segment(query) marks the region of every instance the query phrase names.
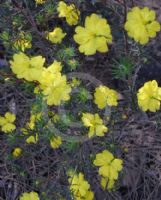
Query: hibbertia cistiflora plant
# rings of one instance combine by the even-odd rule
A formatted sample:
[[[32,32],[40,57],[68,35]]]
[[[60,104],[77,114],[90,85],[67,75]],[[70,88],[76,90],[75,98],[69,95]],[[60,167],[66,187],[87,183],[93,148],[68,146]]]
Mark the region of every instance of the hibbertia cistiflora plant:
[[[112,23],[110,19],[96,11],[81,13],[81,7],[79,8],[73,3],[63,1],[59,1],[54,4],[55,19],[59,19],[57,23],[47,31],[43,23],[42,28],[36,28],[36,32],[39,33],[39,42],[44,41],[46,45],[52,46],[51,51],[54,52],[50,58],[46,57],[38,50],[37,52],[31,50],[36,44],[34,41],[35,35],[30,33],[26,34],[24,30],[17,34],[18,38],[14,39],[11,43],[13,54],[9,61],[10,69],[15,79],[26,84],[32,84],[32,95],[40,97],[41,103],[47,107],[49,114],[40,109],[36,110],[34,106],[39,107],[39,102],[31,108],[30,115],[22,126],[18,125],[15,113],[11,113],[6,109],[6,113],[0,116],[0,128],[2,132],[8,136],[18,133],[25,146],[32,146],[36,148],[42,141],[45,138],[50,149],[54,151],[67,149],[70,151],[76,147],[67,147],[67,138],[57,132],[56,129],[51,129],[51,124],[59,130],[59,128],[66,131],[66,125],[70,124],[72,117],[66,113],[62,116],[57,112],[62,105],[73,104],[73,94],[76,88],[80,91],[77,97],[84,106],[80,112],[76,113],[81,125],[81,137],[85,135],[86,141],[98,140],[103,142],[112,135],[110,127],[110,115],[103,114],[107,108],[112,112],[112,110],[118,111],[119,101],[125,98],[118,91],[107,85],[102,83],[98,84],[90,91],[79,77],[68,78],[67,71],[67,66],[70,66],[70,72],[76,70],[80,63],[77,59],[77,54],[81,56],[81,59],[86,59],[99,53],[99,55],[109,53],[112,44],[115,39]],[[89,162],[96,172],[94,176],[98,176],[100,188],[110,191],[114,190],[118,180],[124,168],[124,162],[123,158],[119,157],[114,149],[103,146],[100,151],[92,152],[90,156]],[[126,20],[123,27],[130,39],[131,38],[139,45],[146,45],[160,30],[160,25],[156,18],[155,11],[146,7],[142,8],[135,6],[127,12]],[[88,181],[88,173],[82,166],[76,165],[74,166],[69,164],[66,174],[67,180],[67,188],[72,199],[77,200],[95,200],[95,193],[91,180]],[[160,109],[161,94],[161,90],[156,80],[151,80],[147,82],[135,92],[135,100],[138,104],[138,108],[145,112],[147,111],[154,112]],[[22,192],[19,197],[20,200],[39,200],[42,195],[41,192],[31,191]],[[14,159],[21,159],[25,151],[22,145],[17,144],[14,147],[11,154]],[[45,5],[49,3],[52,4],[49,0],[36,0],[34,2],[36,9],[42,8],[46,9]],[[3,31],[1,37],[5,44],[9,46],[9,35]],[[95,109],[87,110],[86,107],[89,102]],[[35,14],[39,22],[43,19],[39,16]],[[35,27],[35,22],[29,18],[29,20]],[[70,132],[75,134],[75,130],[71,128]],[[45,113],[48,116],[47,121],[44,117]],[[69,47],[65,46],[66,41]],[[44,52],[47,57],[48,52]],[[118,70],[114,70],[116,75]],[[80,145],[85,141],[80,141]],[[46,12],[45,18],[49,13]],[[61,196],[60,199],[66,199]],[[59,50],[56,52],[57,46]],[[71,140],[71,144],[75,143]]]

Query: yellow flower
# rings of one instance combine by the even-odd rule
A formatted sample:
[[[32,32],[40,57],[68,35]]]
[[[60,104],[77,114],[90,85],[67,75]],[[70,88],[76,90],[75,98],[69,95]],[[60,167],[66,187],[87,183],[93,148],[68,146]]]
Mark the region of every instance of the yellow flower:
[[[53,136],[50,140],[50,146],[54,149],[55,149],[59,148],[62,143],[62,138],[59,136]]]
[[[60,73],[62,69],[62,67],[61,62],[55,61],[51,64],[51,65],[46,68],[43,68],[43,69],[40,80],[39,81],[41,85],[40,84],[40,88],[42,88],[43,89],[52,84],[53,80],[55,79],[55,75],[54,74]]]
[[[70,189],[73,195],[76,200],[92,200],[94,199],[94,195],[92,191],[90,190],[90,186],[88,182],[84,179],[84,175],[81,173],[77,174],[79,175],[75,174],[71,176],[70,175],[69,181],[70,185]]]
[[[156,80],[152,80],[154,81],[149,81],[144,84],[144,86],[139,89],[137,94],[138,104],[140,108],[144,111],[148,111],[148,110],[152,112],[155,112],[160,109],[161,93],[161,87],[158,87],[158,82],[157,84]]]
[[[30,192],[28,193],[27,192],[23,193],[20,197],[20,200],[40,200],[38,193],[34,192]]]
[[[103,121],[98,114],[83,113],[82,120],[82,121],[84,125],[84,126],[89,127],[90,127],[89,130],[88,135],[90,139],[95,133],[96,135],[102,137],[100,136],[104,136],[104,135],[108,130],[108,129],[104,124],[103,126]]]
[[[27,129],[25,128],[20,128],[21,132],[25,135],[29,134],[28,133]]]
[[[96,51],[102,52],[103,53],[108,51],[108,46],[107,44],[112,42],[112,37],[110,27],[106,20],[106,19],[101,18],[99,15],[93,14],[91,16],[87,16],[85,20],[85,27],[77,26],[75,30],[76,34],[74,35],[74,39],[80,46],[79,45],[79,50],[80,52],[85,54],[86,55],[92,55],[96,53]]]
[[[61,73],[55,73],[57,74],[53,74],[52,80],[51,80],[49,85],[45,88],[43,89],[43,93],[46,97],[48,106],[49,105],[60,105],[61,103],[61,101],[66,101],[70,99],[70,95],[69,94],[71,91],[71,86],[68,84],[67,83],[66,77],[64,74],[62,77]]]
[[[38,81],[40,79],[43,68],[44,62],[45,62],[45,58],[42,58],[42,56],[37,56],[30,58],[25,54],[23,53],[17,53],[19,54],[14,54],[13,59],[13,61],[10,61],[12,71],[18,76],[16,77],[20,79],[22,78],[26,79],[28,81]]]
[[[55,60],[50,66],[47,67],[49,68],[46,68],[48,72],[53,73],[61,72],[62,68],[62,66],[61,62],[59,62]]]
[[[33,92],[35,93],[33,94],[38,94],[42,91],[41,90],[40,86],[37,86],[35,87]]]
[[[145,7],[142,9],[138,7],[134,7],[127,15],[127,20],[125,24],[125,29],[128,33],[129,36],[133,38],[136,42],[138,42],[143,45],[149,42],[149,38],[153,38],[156,37],[156,33],[160,31],[160,24],[155,20],[156,18],[155,14],[156,15],[154,10],[150,10],[149,8]]]
[[[66,34],[65,32],[64,34],[61,28],[55,28],[52,32],[48,32],[47,35],[47,37],[45,37],[53,43],[61,43],[63,38],[67,35]]]
[[[29,133],[35,129],[35,123],[41,119],[42,115],[41,111],[40,113],[32,114],[31,114],[29,122],[26,124],[26,128],[21,128],[21,130],[24,135],[28,135]],[[31,143],[36,144],[38,141],[38,133],[34,134],[36,135],[31,135],[26,138],[26,143],[30,144]],[[27,131],[29,130],[29,132]]]
[[[74,87],[78,87],[81,83],[81,81],[75,78],[72,78],[71,86]]]
[[[29,130],[34,130],[36,121],[39,121],[41,119],[42,115],[42,113],[37,113],[35,114],[31,114],[29,123],[27,123],[27,128],[31,129]]]
[[[93,192],[89,190],[89,192],[88,190],[85,196],[79,196],[81,195],[74,196],[74,200],[93,200],[94,198],[94,193]]]
[[[46,1],[47,0],[35,0],[36,4],[44,4]]]
[[[105,184],[105,181],[112,181],[108,183],[110,188],[111,188],[114,183],[112,182],[118,179],[118,172],[120,172],[121,171],[123,167],[122,168],[123,161],[120,159],[114,158],[113,154],[106,150],[105,150],[101,153],[96,154],[96,159],[94,160],[94,164],[95,166],[99,166],[99,174],[105,178],[106,179],[103,179],[101,184],[104,188]]]
[[[37,132],[35,136],[32,135],[28,137],[27,136],[26,143],[31,144],[31,143],[36,144],[38,141],[38,135]]]
[[[15,157],[19,157],[21,155],[22,151],[22,149],[18,147],[14,149],[12,153],[13,156]]]
[[[32,47],[31,41],[31,39],[32,41],[31,36],[27,35],[26,36],[24,32],[20,32],[19,37],[14,43],[13,45],[15,49],[16,48],[18,50],[22,50],[24,53],[25,49],[28,49]]]
[[[95,100],[94,101],[96,105],[97,103],[98,108],[101,109],[105,108],[107,105],[110,106],[117,106],[118,102],[117,103],[118,99],[118,93],[116,91],[105,86],[100,85],[102,86],[97,87],[95,91],[94,96]]]
[[[60,121],[60,116],[57,114],[56,113],[53,117],[54,124],[55,123],[56,123]]]
[[[33,118],[31,118],[35,116],[31,116],[31,117],[30,121],[27,125],[29,129],[34,130],[35,126],[35,119]]]
[[[92,191],[88,191],[83,199],[82,197],[81,200],[93,200],[94,198],[94,193]]]
[[[59,16],[60,17],[65,17],[68,24],[71,25],[76,25],[78,23],[80,12],[75,6],[74,4],[70,4],[69,7],[65,2],[61,1],[60,1],[58,5],[57,12],[58,10]]]
[[[13,114],[9,112],[7,112],[4,117],[1,117],[0,115],[0,123],[1,129],[4,133],[8,133],[11,132],[16,129],[16,125],[15,127],[14,122],[16,119],[16,118],[15,114]]]
[[[105,190],[107,188],[109,190],[113,189],[114,188],[115,180],[113,179],[108,179],[107,177],[105,178],[106,177],[101,177],[101,179],[100,183],[103,189]]]

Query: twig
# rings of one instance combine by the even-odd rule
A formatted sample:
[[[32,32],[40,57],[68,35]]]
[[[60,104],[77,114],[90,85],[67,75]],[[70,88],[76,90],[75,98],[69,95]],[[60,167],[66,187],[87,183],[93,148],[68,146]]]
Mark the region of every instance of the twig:
[[[127,5],[126,0],[123,0],[124,10],[124,23],[125,25],[127,14]],[[125,30],[124,31],[125,44],[125,48],[126,56],[128,53],[128,43],[127,34]]]
[[[23,0],[24,4],[25,4],[25,8],[19,5],[19,3],[15,1],[17,3],[15,4],[17,8],[18,8],[27,20],[31,25],[33,29],[33,31],[37,34],[39,42],[41,45],[44,53],[48,51],[44,51],[45,48],[46,50],[46,45],[43,43],[46,41],[41,40],[44,38],[44,34],[39,31],[36,23],[32,13],[31,12],[29,8],[26,0]]]
[[[135,4],[134,5],[134,0],[131,0],[132,6],[133,8]]]
[[[30,10],[26,1],[27,0],[24,0],[25,6],[26,6],[26,10],[27,11],[23,10],[22,11],[30,23],[33,27],[34,31],[38,34],[36,35],[40,35],[38,36],[41,37],[42,40],[42,36],[43,36],[41,32],[39,32],[39,31],[36,24],[32,14]]]

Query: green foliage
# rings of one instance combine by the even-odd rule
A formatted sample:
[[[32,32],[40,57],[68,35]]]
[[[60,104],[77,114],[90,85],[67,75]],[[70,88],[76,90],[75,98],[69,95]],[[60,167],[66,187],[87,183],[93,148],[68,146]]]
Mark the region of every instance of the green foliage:
[[[114,78],[117,79],[124,81],[128,80],[132,75],[132,74],[134,67],[134,66],[130,59],[125,57],[123,57],[117,62],[115,62],[117,63],[113,65],[112,72]]]
[[[73,153],[77,150],[78,146],[78,143],[71,139],[71,140],[65,143],[63,147],[64,147],[65,150],[69,153]]]
[[[22,15],[17,15],[13,17],[13,20],[12,25],[13,23],[13,28],[20,29],[22,26],[23,20],[24,20]]]
[[[35,85],[33,83],[27,82],[23,82],[20,84],[20,88],[25,92],[28,93],[32,93],[33,94],[34,89]]]
[[[65,113],[63,113],[60,117],[61,120],[64,125],[69,126],[72,122],[74,119],[72,115],[70,114],[72,113],[67,112]]]
[[[21,137],[14,133],[13,134],[9,134],[9,136],[7,138],[7,143],[12,146],[16,144],[19,140],[17,140]]]
[[[90,93],[87,89],[83,87],[79,87],[79,91],[77,95],[78,100],[83,103],[84,103],[88,102],[86,101],[90,99]]]
[[[55,4],[52,3],[54,2],[50,2],[44,5],[44,10],[47,16],[48,17],[49,17],[56,13],[56,8]]]
[[[69,45],[69,47],[63,46],[58,52],[56,56],[58,60],[61,60],[59,61],[64,62],[65,65],[67,65],[69,71],[73,71],[76,70],[79,65],[79,63],[76,59],[75,57],[76,57],[75,49],[74,47],[70,47]]]
[[[75,55],[75,51],[74,47],[66,47],[64,46],[63,48],[58,51],[57,55],[58,59],[65,61],[66,61],[73,58]]]
[[[10,44],[9,40],[10,42],[10,38],[9,31],[2,31],[4,32],[0,33],[0,39],[2,39],[3,43],[3,45],[7,48],[8,48]]]
[[[76,70],[76,68],[77,68],[79,64],[77,60],[73,58],[74,59],[71,59],[67,60],[67,64],[71,72],[72,71]]]

